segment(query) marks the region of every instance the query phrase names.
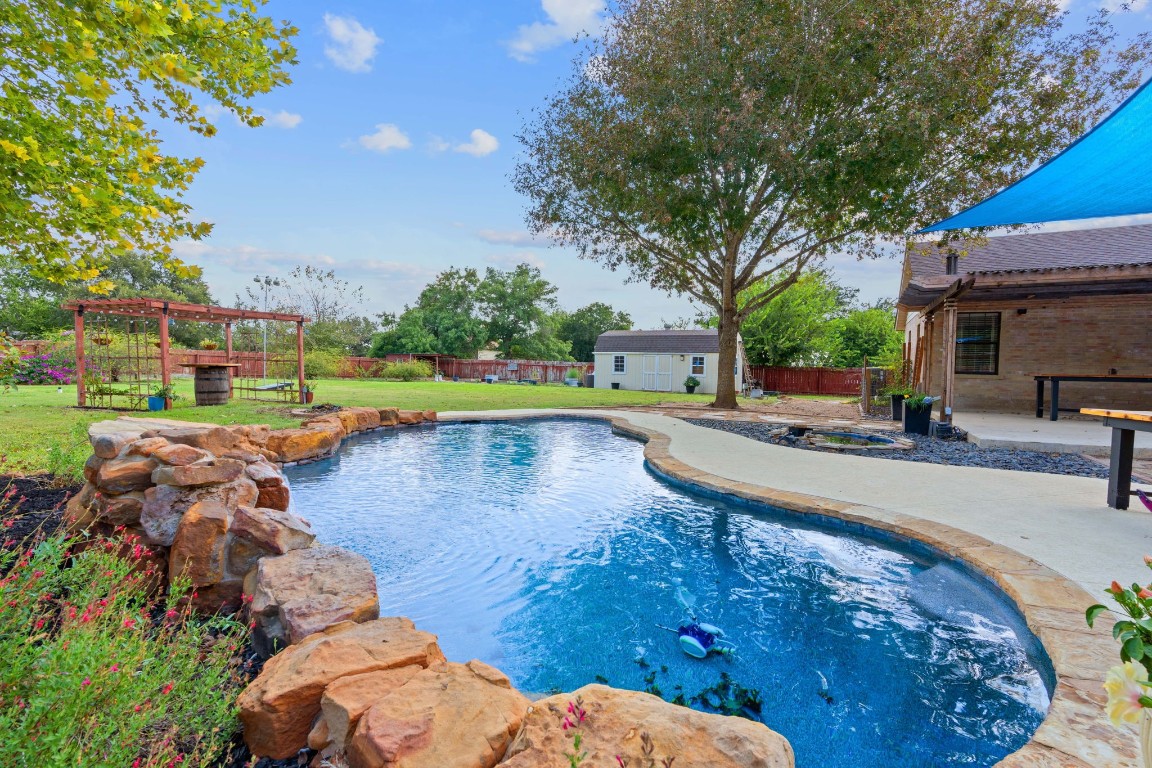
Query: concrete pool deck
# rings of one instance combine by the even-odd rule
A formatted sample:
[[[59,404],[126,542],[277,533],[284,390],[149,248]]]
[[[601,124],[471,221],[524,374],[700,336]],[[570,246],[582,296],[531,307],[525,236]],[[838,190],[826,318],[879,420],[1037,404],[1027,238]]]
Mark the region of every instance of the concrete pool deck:
[[[564,416],[609,419],[617,430],[647,440],[645,456],[657,469],[686,482],[808,514],[828,516],[918,539],[964,560],[995,580],[1017,605],[1051,657],[1058,679],[1049,713],[1029,744],[999,763],[997,768],[1096,768],[1141,765],[1135,727],[1115,728],[1105,718],[1102,684],[1106,670],[1120,660],[1105,616],[1092,631],[1085,626],[1082,612],[1092,602],[1107,602],[1103,590],[1111,581],[1148,583],[1152,577],[1141,558],[1152,550],[1152,515],[1140,508],[1113,510],[1105,504],[1106,480],[1004,470],[915,463],[801,450],[768,444],[651,412],[572,409],[440,413],[441,421],[475,421]]]

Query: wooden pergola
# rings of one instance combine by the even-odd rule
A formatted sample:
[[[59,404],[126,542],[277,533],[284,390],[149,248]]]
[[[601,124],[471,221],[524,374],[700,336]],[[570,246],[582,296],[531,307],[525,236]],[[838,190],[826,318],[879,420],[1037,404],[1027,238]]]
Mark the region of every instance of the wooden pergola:
[[[90,312],[119,316],[155,319],[158,323],[160,373],[162,385],[170,385],[172,373],[168,321],[177,320],[220,324],[224,325],[226,360],[231,362],[233,355],[233,323],[244,321],[271,321],[296,323],[296,361],[299,402],[304,402],[304,324],[310,320],[303,315],[192,304],[148,298],[113,299],[80,300],[64,303],[63,308],[74,312],[77,396],[78,406],[85,407],[85,350],[84,339],[85,313]]]

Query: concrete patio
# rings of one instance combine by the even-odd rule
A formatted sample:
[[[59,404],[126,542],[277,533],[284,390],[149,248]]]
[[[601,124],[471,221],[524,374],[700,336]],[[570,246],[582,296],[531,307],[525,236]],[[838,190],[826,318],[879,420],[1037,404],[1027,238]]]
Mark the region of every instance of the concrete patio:
[[[954,417],[954,424],[968,433],[970,441],[984,448],[1006,448],[1038,451],[1052,453],[1078,453],[1100,456],[1109,456],[1112,430],[1103,426],[1100,419],[1076,414],[1062,415],[1056,423],[1046,418],[1036,418],[1034,414],[977,412],[957,412]],[[1138,433],[1135,439],[1135,456],[1141,459],[1152,459],[1152,433]]]

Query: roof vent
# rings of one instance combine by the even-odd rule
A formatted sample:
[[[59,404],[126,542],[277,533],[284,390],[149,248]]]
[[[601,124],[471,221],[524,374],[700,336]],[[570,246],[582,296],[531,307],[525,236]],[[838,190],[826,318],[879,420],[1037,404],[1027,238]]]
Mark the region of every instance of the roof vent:
[[[948,254],[946,258],[946,274],[950,275],[954,275],[958,273],[958,255],[954,254]]]

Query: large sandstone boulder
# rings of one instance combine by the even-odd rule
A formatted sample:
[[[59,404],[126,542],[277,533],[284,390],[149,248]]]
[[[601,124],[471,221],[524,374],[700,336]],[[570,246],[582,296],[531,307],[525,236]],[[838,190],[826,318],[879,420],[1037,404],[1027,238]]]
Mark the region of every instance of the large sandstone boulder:
[[[422,411],[408,410],[401,410],[398,412],[399,424],[406,425],[413,425],[422,423],[424,420],[424,414]]]
[[[445,661],[433,635],[416,630],[411,621],[401,618],[384,618],[361,624],[343,622],[311,636],[271,658],[257,677],[239,697],[238,705],[246,743],[254,755],[283,759],[293,756],[306,745],[307,737],[320,710],[322,694],[333,682],[348,676],[415,665],[425,667]]]
[[[107,460],[102,463],[96,473],[95,484],[100,491],[110,494],[116,494],[144,490],[152,485],[152,473],[159,465],[154,459],[145,457],[126,457]]]
[[[561,694],[534,702],[508,751],[501,768],[556,768],[558,757],[571,750],[572,736],[561,728],[570,703],[579,699],[587,715],[580,728],[583,735],[582,749],[587,751],[586,764],[598,766],[617,765],[616,755],[627,760],[629,765],[649,765],[642,749],[645,734],[655,748],[652,754],[657,766],[663,758],[673,757],[677,768],[695,766],[711,768],[793,768],[793,752],[787,740],[764,725],[747,719],[705,713],[668,703],[653,695],[590,684],[571,694]]]
[[[225,559],[230,515],[227,507],[215,500],[206,500],[192,505],[182,517],[169,556],[169,582],[179,577],[187,577],[195,587],[211,586],[225,580]]]
[[[225,484],[237,479],[245,469],[245,464],[242,460],[223,458],[207,458],[193,464],[177,466],[161,466],[152,473],[152,482],[157,485],[170,485],[187,487]]]
[[[413,665],[396,669],[376,671],[343,677],[330,684],[325,690],[320,702],[321,714],[308,737],[309,748],[323,751],[324,756],[331,756],[344,750],[361,717],[372,705],[406,683],[421,670],[420,666]]]
[[[99,519],[113,526],[139,526],[145,496],[143,492],[133,491],[124,494],[104,496],[99,501],[96,508]]]
[[[276,455],[278,462],[291,462],[328,455],[334,451],[345,435],[345,431],[338,422],[327,421],[313,424],[305,428],[276,430],[270,434],[266,445],[267,449]]]
[[[314,546],[307,549],[299,549],[277,557],[263,557],[245,579],[244,592],[252,597],[250,611],[255,624],[252,641],[262,653],[273,652],[276,648],[297,643],[312,634],[342,621],[364,622],[378,618],[379,608],[375,576],[368,561],[362,556],[345,549],[333,546]]]
[[[214,425],[196,425],[198,426],[181,427],[157,430],[157,435],[166,439],[171,443],[183,444],[204,450],[216,456],[221,456],[229,450],[237,446],[240,441],[236,434],[228,428]]]
[[[377,410],[380,418],[380,424],[383,426],[395,426],[399,424],[399,409],[394,407],[383,408]]]
[[[170,485],[158,485],[148,488],[144,493],[144,501],[140,516],[140,523],[151,544],[168,547],[172,545],[182,517],[192,505],[205,500],[214,499],[230,509],[240,506],[250,506],[256,504],[258,497],[258,489],[254,481],[243,475],[229,483],[196,487],[189,487]]]
[[[466,664],[443,663],[420,672],[402,686],[373,704],[361,718],[347,751],[348,762],[354,768],[490,768],[499,762],[519,728],[531,701],[512,688],[504,674],[478,661]]]
[[[360,432],[381,426],[380,414],[377,408],[363,407],[345,407],[335,414],[340,421],[346,433]]]
[[[247,540],[268,554],[275,555],[282,555],[294,550],[303,549],[311,546],[315,538],[309,523],[298,516],[278,509],[238,506],[235,511],[231,531],[233,535]]]

